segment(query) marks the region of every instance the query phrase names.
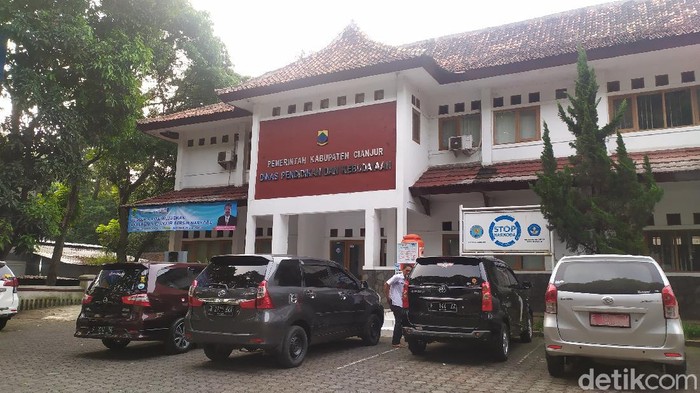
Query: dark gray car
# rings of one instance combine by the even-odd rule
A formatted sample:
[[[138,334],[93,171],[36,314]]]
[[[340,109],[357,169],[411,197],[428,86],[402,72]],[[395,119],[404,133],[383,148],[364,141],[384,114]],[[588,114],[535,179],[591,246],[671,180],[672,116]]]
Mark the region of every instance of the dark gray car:
[[[302,364],[309,345],[358,335],[366,345],[376,345],[379,341],[383,319],[383,311],[378,294],[335,262],[316,258],[270,255],[223,255],[213,257],[210,264],[197,278],[190,289],[189,308],[186,318],[186,335],[193,342],[202,346],[207,357],[214,361],[226,360],[234,348],[244,348],[250,350],[262,349],[275,356],[283,367],[295,367]]]

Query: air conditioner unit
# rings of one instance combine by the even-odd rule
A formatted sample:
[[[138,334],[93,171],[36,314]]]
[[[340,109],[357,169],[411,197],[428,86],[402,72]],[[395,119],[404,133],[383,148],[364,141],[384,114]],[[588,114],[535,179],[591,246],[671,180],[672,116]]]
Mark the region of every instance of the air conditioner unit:
[[[449,138],[449,150],[454,151],[462,151],[469,150],[473,148],[472,137],[471,135],[461,135],[457,136],[453,136]]]
[[[235,169],[237,164],[237,156],[234,151],[229,150],[225,151],[218,152],[217,157],[217,161],[219,165],[226,169]]]
[[[188,252],[186,251],[165,251],[164,256],[165,263],[166,262],[187,262]]]

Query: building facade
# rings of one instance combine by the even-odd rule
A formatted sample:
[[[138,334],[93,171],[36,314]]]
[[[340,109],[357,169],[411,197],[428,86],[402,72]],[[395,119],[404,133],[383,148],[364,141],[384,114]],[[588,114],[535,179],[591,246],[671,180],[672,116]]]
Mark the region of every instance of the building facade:
[[[179,145],[175,191],[135,203],[135,207],[218,201],[238,202],[238,226],[235,231],[171,231],[170,250],[187,250],[189,261],[204,260],[219,253],[262,252],[301,254],[338,260],[359,276],[377,280],[393,272],[398,242],[408,233],[419,234],[425,242],[425,255],[453,255],[460,252],[460,206],[475,208],[538,205],[538,198],[529,188],[541,166],[543,121],[548,124],[556,157],[570,156],[573,136],[558,116],[557,103],[566,107],[575,89],[577,48],[584,48],[597,75],[600,125],[606,124],[623,99],[629,101],[622,128],[627,149],[639,165],[646,154],[664,194],[645,233],[651,254],[669,271],[700,271],[700,72],[700,0],[646,0],[611,3],[574,10],[531,20],[394,47],[373,41],[351,24],[325,48],[276,71],[217,92],[222,103],[138,122],[139,130]],[[501,256],[517,270],[546,271],[567,251],[554,234],[549,253],[529,254],[505,253]],[[612,155],[615,148],[614,137],[607,144]]]

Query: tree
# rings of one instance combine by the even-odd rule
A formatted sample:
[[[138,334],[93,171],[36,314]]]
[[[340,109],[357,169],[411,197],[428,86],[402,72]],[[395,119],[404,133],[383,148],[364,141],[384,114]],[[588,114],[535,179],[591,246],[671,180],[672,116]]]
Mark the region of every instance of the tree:
[[[568,163],[560,171],[553,150],[548,125],[544,123],[542,163],[543,169],[532,188],[541,199],[541,209],[551,228],[555,229],[560,240],[573,252],[594,253],[619,253],[642,254],[646,252],[643,236],[643,229],[652,213],[655,205],[663,195],[662,189],[655,183],[648,157],[644,156],[643,173],[638,175],[635,164],[628,154],[621,134],[618,129],[625,107],[620,107],[610,122],[601,128],[598,127],[598,115],[596,109],[600,99],[596,97],[598,89],[594,70],[588,67],[586,53],[581,49],[579,53],[577,67],[578,74],[574,96],[569,95],[570,105],[566,110],[558,103],[559,118],[565,123],[575,139],[570,144],[576,154],[568,157]],[[615,132],[618,137],[615,158],[608,157],[606,142]]]

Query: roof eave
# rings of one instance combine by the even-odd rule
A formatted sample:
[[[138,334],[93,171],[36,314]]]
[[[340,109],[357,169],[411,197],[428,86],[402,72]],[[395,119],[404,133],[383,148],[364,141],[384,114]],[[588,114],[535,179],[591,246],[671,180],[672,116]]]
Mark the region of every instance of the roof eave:
[[[222,120],[239,118],[251,116],[253,113],[241,108],[235,107],[232,111],[224,112],[220,112],[203,115],[194,116],[169,120],[146,122],[148,123],[137,123],[137,129],[142,132],[162,130],[182,126],[202,123]]]
[[[402,71],[418,68],[424,68],[435,80],[444,79],[448,72],[442,69],[431,57],[425,56],[420,56],[413,58],[384,63],[326,74],[313,76],[267,86],[255,87],[249,89],[220,93],[219,98],[224,102],[233,103],[237,106],[244,105],[238,101],[242,100],[268,95],[325,84]]]

